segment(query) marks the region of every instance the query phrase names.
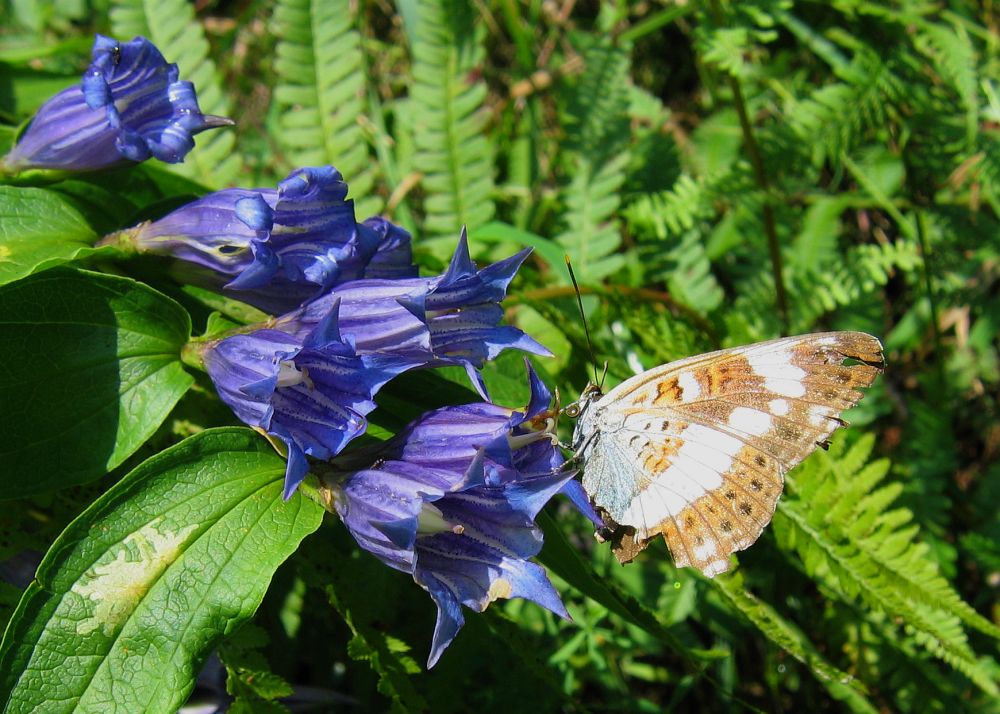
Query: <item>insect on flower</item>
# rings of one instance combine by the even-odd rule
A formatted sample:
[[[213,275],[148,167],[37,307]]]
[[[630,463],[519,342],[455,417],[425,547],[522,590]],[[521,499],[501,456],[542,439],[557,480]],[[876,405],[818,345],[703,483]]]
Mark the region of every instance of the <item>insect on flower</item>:
[[[710,578],[729,569],[729,555],[752,545],[770,521],[783,487],[784,474],[825,442],[835,429],[846,424],[839,415],[863,398],[859,389],[870,386],[883,367],[882,345],[876,338],[862,332],[830,332],[791,337],[695,356],[651,369],[627,380],[606,394],[593,382],[586,387],[578,401],[567,406],[561,413],[577,418],[571,447],[584,467],[583,487],[609,527],[603,533],[621,563],[630,562],[658,534],[664,537],[677,566],[694,566]]]
[[[663,536],[677,567],[694,567],[710,578],[729,569],[729,556],[752,545],[772,518],[784,483],[784,474],[820,446],[825,448],[834,429],[847,424],[839,415],[857,403],[885,365],[880,340],[866,333],[843,331],[789,337],[700,355],[662,365],[629,378],[605,395],[598,377],[586,386],[579,399],[559,412],[577,420],[570,447],[583,469],[582,486],[605,525],[596,535],[608,541],[620,563],[631,562],[658,534]],[[567,257],[568,268],[586,330],[586,322],[576,278]]]

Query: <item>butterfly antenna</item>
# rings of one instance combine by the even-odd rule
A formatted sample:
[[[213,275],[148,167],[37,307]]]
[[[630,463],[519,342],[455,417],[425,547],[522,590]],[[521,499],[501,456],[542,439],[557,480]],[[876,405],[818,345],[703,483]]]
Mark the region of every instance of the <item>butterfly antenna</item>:
[[[598,376],[596,356],[591,338],[582,300],[580,289],[574,273],[569,255],[564,255],[566,264],[576,296],[580,313],[584,328],[594,374],[594,385],[598,384],[599,380]]]

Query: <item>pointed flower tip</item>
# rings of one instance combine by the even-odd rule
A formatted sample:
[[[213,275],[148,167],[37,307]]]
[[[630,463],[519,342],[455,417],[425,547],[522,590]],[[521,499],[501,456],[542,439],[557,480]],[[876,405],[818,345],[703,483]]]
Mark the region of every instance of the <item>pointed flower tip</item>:
[[[326,315],[312,332],[306,338],[305,342],[306,346],[316,348],[328,345],[332,343],[342,343],[342,340],[339,328],[339,320],[341,301],[339,298],[335,298],[330,304],[330,308]]]
[[[539,376],[533,367],[529,358],[524,358],[530,389],[530,397],[526,412],[526,418],[531,419],[548,410],[552,400],[552,393]]]
[[[471,260],[466,229],[463,228],[454,253],[447,270],[442,277],[442,285],[449,285],[462,277],[472,274],[476,272],[476,264]]]
[[[207,117],[201,113],[193,86],[189,82],[179,81],[176,65],[168,63],[156,47],[143,36],[124,43],[98,34],[93,45],[92,60],[79,85],[65,89],[43,104],[4,162],[10,168],[20,170],[32,168],[74,171],[91,171],[144,160],[153,157],[171,163],[180,162],[194,145],[193,134],[229,122],[224,117]]]

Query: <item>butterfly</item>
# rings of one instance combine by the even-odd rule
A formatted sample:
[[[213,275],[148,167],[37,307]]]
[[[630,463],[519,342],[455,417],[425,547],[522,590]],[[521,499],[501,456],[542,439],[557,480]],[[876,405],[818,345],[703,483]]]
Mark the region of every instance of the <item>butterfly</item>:
[[[784,338],[700,355],[659,366],[630,378],[606,394],[593,382],[562,413],[577,420],[571,446],[583,468],[582,486],[608,527],[601,532],[622,564],[630,561],[659,534],[664,537],[677,567],[694,566],[710,578],[729,569],[729,555],[752,545],[770,521],[783,488],[784,474],[826,441],[835,429],[846,424],[839,414],[856,404],[884,367],[881,342],[862,332],[827,332]]]

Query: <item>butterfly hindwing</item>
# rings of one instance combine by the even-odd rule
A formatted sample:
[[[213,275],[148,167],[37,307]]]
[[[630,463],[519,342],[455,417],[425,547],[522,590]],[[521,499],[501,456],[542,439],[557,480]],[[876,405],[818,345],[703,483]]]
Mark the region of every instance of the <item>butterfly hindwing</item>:
[[[611,545],[623,563],[633,558],[656,534],[663,534],[678,566],[693,565],[709,576],[728,570],[728,555],[753,543],[770,520],[783,485],[783,474],[824,443],[834,429],[844,424],[839,415],[862,397],[859,388],[869,386],[881,369],[882,354],[879,340],[861,332],[834,332],[788,338],[706,354],[655,368],[628,380],[591,405],[578,424],[575,441],[583,446],[584,488],[606,516],[618,526]]]

